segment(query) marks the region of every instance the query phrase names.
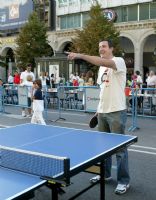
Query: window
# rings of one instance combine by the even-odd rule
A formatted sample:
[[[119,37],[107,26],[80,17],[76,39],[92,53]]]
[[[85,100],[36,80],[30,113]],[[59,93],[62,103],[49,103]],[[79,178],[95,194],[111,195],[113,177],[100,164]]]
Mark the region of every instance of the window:
[[[156,3],[151,3],[150,6],[150,19],[156,19]]]
[[[80,14],[74,14],[76,15],[71,15],[61,16],[60,19],[60,29],[76,28],[80,27],[81,25],[81,20],[80,22],[81,17],[80,19]]]
[[[89,13],[83,13],[82,16],[82,26],[83,28],[86,24],[86,23],[90,18]]]
[[[68,0],[58,0],[59,7],[67,6],[68,4]]]
[[[122,8],[120,7],[116,8],[114,8],[114,10],[117,14],[117,18],[116,22],[122,22]]]
[[[62,29],[66,29],[67,26],[66,21],[67,20],[66,16],[62,16],[60,19],[60,28]]]
[[[117,18],[116,22],[127,22],[128,18],[127,20],[127,7],[120,7],[116,8],[113,8],[113,9],[117,14]]]
[[[129,6],[128,9],[128,21],[138,21],[138,6],[136,5],[131,5],[133,6]]]
[[[140,4],[139,9],[139,20],[144,20],[149,19],[149,4]]]

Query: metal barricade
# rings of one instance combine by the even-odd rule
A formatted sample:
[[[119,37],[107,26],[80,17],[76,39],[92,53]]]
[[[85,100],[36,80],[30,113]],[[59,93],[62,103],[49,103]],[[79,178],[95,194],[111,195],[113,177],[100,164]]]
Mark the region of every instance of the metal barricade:
[[[0,86],[0,112],[4,112],[4,90],[3,86]]]
[[[31,108],[31,107],[28,103],[28,93],[31,87],[29,86],[24,86],[12,84],[4,84],[2,88],[3,88],[3,94],[1,96],[2,101],[0,101],[0,110],[3,110],[0,112],[4,112],[6,106],[13,106],[23,108]],[[45,105],[44,113],[46,119],[47,116],[47,107]],[[2,103],[3,107],[1,105]]]
[[[130,106],[131,104],[131,106],[127,108],[129,116],[130,115],[132,115],[132,122],[130,128],[127,130],[131,131],[135,131],[133,130],[140,128],[138,127],[138,123],[137,121],[138,117],[153,118],[153,119],[156,118],[156,88],[141,88],[137,89],[135,88],[131,88],[131,93],[129,101],[131,101]]]

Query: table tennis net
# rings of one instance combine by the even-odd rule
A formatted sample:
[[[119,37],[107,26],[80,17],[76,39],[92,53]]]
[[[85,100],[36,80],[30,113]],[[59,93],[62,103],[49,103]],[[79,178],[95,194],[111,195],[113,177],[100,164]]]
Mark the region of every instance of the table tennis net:
[[[55,178],[59,176],[62,176],[69,167],[69,163],[68,164],[67,160],[69,161],[69,159],[65,157],[60,157],[47,154],[43,154],[41,153],[24,150],[14,148],[4,147],[0,146],[0,166],[18,171],[19,171],[35,175],[42,177],[48,177]]]

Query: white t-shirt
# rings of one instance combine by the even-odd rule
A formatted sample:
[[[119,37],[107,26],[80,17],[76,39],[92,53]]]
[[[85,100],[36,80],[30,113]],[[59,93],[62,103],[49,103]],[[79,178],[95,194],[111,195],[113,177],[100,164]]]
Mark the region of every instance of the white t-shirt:
[[[22,82],[26,82],[27,80],[27,76],[30,75],[32,76],[32,81],[36,80],[35,79],[34,73],[32,72],[28,72],[26,69],[25,71],[21,73],[20,78],[21,81],[22,79]]]
[[[137,75],[137,83],[142,84],[143,83],[142,78],[140,75]]]
[[[42,77],[44,76],[40,76],[41,84],[42,82],[42,87],[46,87],[46,76]]]
[[[99,69],[98,79],[97,82],[100,86],[101,89],[100,94],[100,99],[99,104],[97,110],[98,113],[107,113],[119,111],[127,109],[126,108],[126,102],[124,88],[125,90],[126,80],[126,66],[124,61],[123,58],[119,57],[114,57],[111,59],[115,62],[117,70],[115,70],[101,66]],[[101,79],[102,77],[102,81]]]
[[[147,85],[148,86],[154,86],[155,85],[156,87],[156,75],[152,75],[154,76],[148,76],[147,81],[146,79]]]
[[[13,81],[14,79],[12,75],[9,75],[8,79],[8,83],[13,83]]]
[[[84,79],[83,79],[80,77],[78,81],[79,85],[80,86],[84,86]]]

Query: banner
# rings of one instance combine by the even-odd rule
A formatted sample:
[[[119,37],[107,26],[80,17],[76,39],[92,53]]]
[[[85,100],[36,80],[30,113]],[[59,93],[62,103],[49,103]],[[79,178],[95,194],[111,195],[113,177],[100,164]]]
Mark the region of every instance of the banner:
[[[28,88],[25,86],[18,86],[18,101],[20,106],[28,107]]]
[[[96,87],[86,87],[86,93],[85,98],[86,96],[85,100],[86,106],[86,111],[95,112],[96,112],[98,104],[100,99],[99,100],[100,88]]]
[[[33,9],[33,1],[31,0],[1,0],[0,3],[0,30],[6,30],[17,29],[21,27],[23,25],[28,21],[28,16],[29,18],[30,13],[32,13]]]

